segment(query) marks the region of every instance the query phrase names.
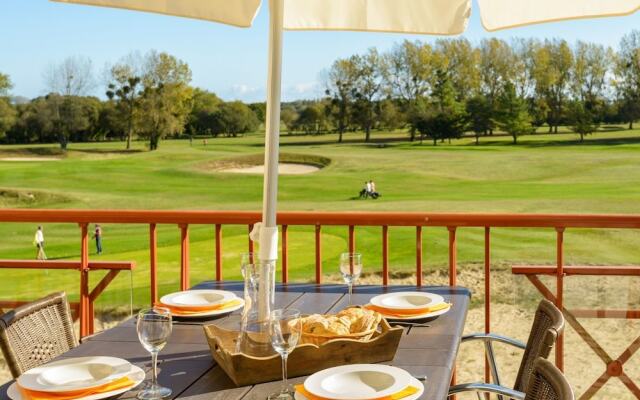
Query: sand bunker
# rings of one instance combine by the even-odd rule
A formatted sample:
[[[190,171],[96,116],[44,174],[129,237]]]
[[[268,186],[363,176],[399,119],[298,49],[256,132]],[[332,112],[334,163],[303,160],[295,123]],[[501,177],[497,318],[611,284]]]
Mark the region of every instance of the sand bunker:
[[[306,164],[292,163],[279,163],[279,174],[284,175],[296,175],[307,174],[315,172],[321,169],[316,166]],[[239,173],[248,174],[264,174],[264,165],[255,165],[257,166],[236,167],[221,169],[221,172]]]
[[[7,157],[3,158],[0,158],[0,161],[17,162],[30,162],[51,161],[59,161],[60,159],[61,158],[49,157]]]

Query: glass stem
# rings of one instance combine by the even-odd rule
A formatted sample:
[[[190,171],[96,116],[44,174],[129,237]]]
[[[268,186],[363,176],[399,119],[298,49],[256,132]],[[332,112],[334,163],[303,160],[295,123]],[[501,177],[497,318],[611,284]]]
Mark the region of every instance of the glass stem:
[[[282,357],[282,364],[283,382],[282,386],[281,393],[287,393],[288,391],[287,365],[288,353],[283,353]]]
[[[157,357],[158,353],[154,351],[155,352],[151,352],[152,360],[152,367],[153,371],[152,378],[152,386],[157,386]]]

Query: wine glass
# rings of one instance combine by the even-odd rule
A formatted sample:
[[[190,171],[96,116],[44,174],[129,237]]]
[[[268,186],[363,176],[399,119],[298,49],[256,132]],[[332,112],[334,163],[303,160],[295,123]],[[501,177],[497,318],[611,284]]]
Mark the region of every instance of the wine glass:
[[[353,285],[360,275],[362,271],[362,253],[342,253],[340,257],[340,270],[342,274],[344,280],[347,284],[349,288],[349,305],[352,305],[352,295]]]
[[[267,400],[294,400],[294,393],[288,385],[287,376],[287,359],[289,354],[297,345],[301,332],[302,326],[300,316],[300,311],[293,309],[280,309],[272,311],[270,322],[270,335],[272,345],[275,351],[281,355],[283,380],[281,391],[269,396]]]
[[[157,355],[165,346],[172,331],[172,318],[169,310],[161,307],[152,307],[154,308],[144,309],[139,312],[136,326],[139,340],[145,349],[151,353],[153,370],[152,379],[151,383],[138,393],[138,399],[150,400],[161,399],[171,395],[171,389],[160,386],[157,382]]]

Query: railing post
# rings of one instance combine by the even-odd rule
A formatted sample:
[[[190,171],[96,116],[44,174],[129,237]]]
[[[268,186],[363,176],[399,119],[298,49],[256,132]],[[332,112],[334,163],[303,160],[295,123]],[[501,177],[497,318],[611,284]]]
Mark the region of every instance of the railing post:
[[[189,282],[189,233],[187,224],[180,224],[179,227],[181,231],[181,274],[180,287],[182,291],[188,290],[190,285]]]
[[[455,286],[457,283],[457,242],[456,233],[457,227],[453,226],[447,227],[449,234],[449,282],[450,286]]]
[[[216,281],[223,281],[222,262],[222,227],[220,224],[216,224],[215,227],[215,267]]]
[[[356,246],[355,245],[355,226],[351,225],[349,227],[349,236],[348,240],[349,252],[354,254]]]
[[[563,312],[563,301],[564,267],[564,235],[565,227],[556,227],[557,237],[557,279],[556,296],[557,302],[556,306]],[[556,365],[560,370],[564,370],[564,334],[560,333],[557,340],[556,353]]]
[[[281,246],[282,256],[281,254],[282,262],[282,283],[288,283],[288,225],[282,225],[282,242]]]
[[[80,330],[80,337],[82,338],[91,334],[91,329],[93,316],[90,309],[89,286],[89,276],[88,255],[89,251],[88,224],[86,223],[79,224],[81,231],[81,241],[80,286],[80,299],[79,308]]]
[[[421,288],[422,284],[422,276],[423,272],[422,268],[423,258],[422,230],[422,226],[416,226],[416,285]]]
[[[383,285],[386,286],[388,285],[389,274],[388,253],[389,248],[388,247],[388,226],[385,224],[382,228],[382,265]]]
[[[490,227],[486,226],[484,233],[484,274],[485,280],[484,284],[485,296],[485,333],[491,333],[491,281],[490,268],[491,264],[490,241]],[[485,382],[490,382],[490,369],[487,356],[485,353]]]
[[[253,263],[254,261],[253,257],[254,249],[254,244],[249,235],[248,237],[248,252],[250,255],[250,262]],[[248,226],[248,230],[249,234],[250,234],[253,229],[254,225],[255,224],[249,224]]]
[[[321,248],[321,225],[315,225],[315,260],[316,282],[317,284],[321,284],[322,280],[322,271]]]
[[[456,231],[457,227],[453,226],[447,227],[449,234],[449,282],[450,286],[455,286],[457,283],[457,244]],[[454,366],[454,370],[452,372],[451,385],[456,385],[456,371]],[[452,399],[455,400],[457,396],[452,396]]]
[[[150,289],[151,305],[157,304],[158,300],[158,293],[157,270],[157,228],[155,223],[151,223],[149,226],[149,237],[150,259]]]

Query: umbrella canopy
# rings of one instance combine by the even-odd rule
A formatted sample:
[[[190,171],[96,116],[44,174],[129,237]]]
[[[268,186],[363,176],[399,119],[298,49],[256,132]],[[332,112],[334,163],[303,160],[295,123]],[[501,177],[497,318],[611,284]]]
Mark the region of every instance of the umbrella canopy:
[[[252,234],[252,238],[260,243],[260,260],[272,262],[277,259],[277,234],[276,215],[281,82],[282,30],[346,30],[448,35],[462,33],[466,28],[471,12],[472,0],[269,0],[270,15],[268,80],[267,89],[267,107],[263,209],[263,222]],[[483,26],[490,31],[531,24],[569,19],[624,15],[632,13],[640,8],[640,0],[478,0]],[[52,0],[61,2],[128,9],[207,20],[242,27],[250,27],[261,5],[261,0]]]
[[[461,33],[465,30],[471,11],[472,0],[284,0],[283,28],[289,30],[336,30],[369,31],[448,35]],[[491,31],[544,22],[572,19],[627,15],[640,9],[640,0],[477,0],[483,25],[487,30]],[[250,27],[263,0],[55,0],[53,1],[136,10],[212,21],[242,27]]]

